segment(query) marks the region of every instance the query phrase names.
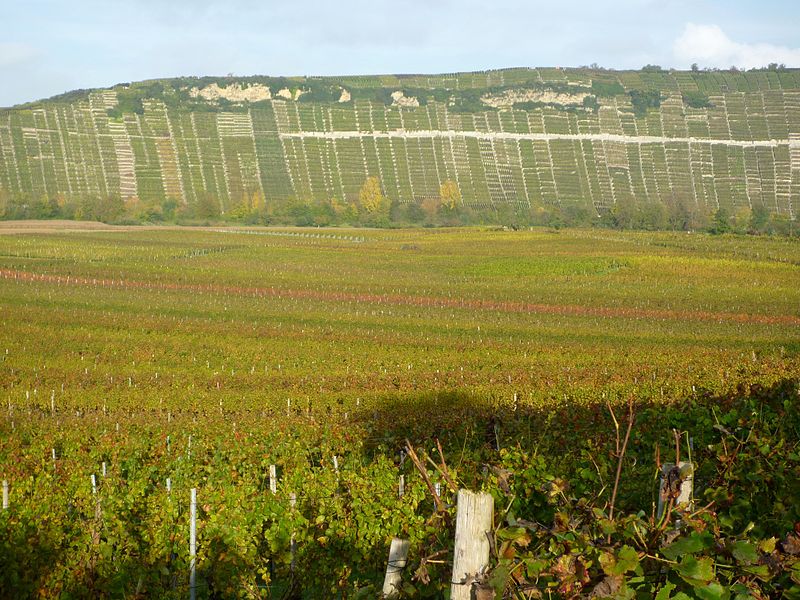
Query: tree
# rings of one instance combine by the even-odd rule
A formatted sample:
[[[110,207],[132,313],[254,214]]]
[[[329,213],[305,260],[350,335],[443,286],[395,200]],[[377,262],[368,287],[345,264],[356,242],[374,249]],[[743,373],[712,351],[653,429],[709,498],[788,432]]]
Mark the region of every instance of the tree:
[[[457,183],[451,180],[447,180],[441,184],[439,193],[441,205],[451,210],[455,209],[457,205],[461,203],[462,199],[461,193]]]
[[[729,211],[724,207],[720,206],[718,210],[715,212],[712,223],[711,222],[710,232],[714,234],[721,234],[730,232],[731,228],[731,217]]]
[[[218,217],[220,213],[219,203],[216,197],[208,191],[203,191],[198,194],[196,209],[195,212],[197,217],[203,219],[209,219]]]
[[[0,187],[0,218],[4,218],[9,210],[10,204],[10,194],[4,189]]]
[[[767,208],[763,205],[760,205],[753,207],[750,217],[748,228],[749,232],[753,234],[760,234],[767,233],[770,225],[770,214]]]
[[[442,205],[441,199],[431,196],[423,199],[419,206],[426,216],[429,222],[434,222],[439,212],[439,210]]]
[[[693,63],[691,66],[691,71],[694,72],[699,72],[699,68],[698,63]]]
[[[617,201],[612,210],[613,220],[616,228],[621,229],[632,229],[637,227],[639,219],[638,208],[634,199],[630,196],[623,195]]]
[[[380,180],[376,176],[371,176],[366,179],[359,193],[359,203],[364,210],[371,215],[376,215],[381,213],[388,212],[389,205],[389,201],[383,194],[381,187]]]
[[[179,202],[174,197],[168,197],[162,204],[162,213],[165,220],[170,221],[174,220],[179,204]]]
[[[644,203],[641,213],[641,224],[644,229],[654,231],[662,230],[668,228],[668,217],[667,212],[663,204],[658,201]]]

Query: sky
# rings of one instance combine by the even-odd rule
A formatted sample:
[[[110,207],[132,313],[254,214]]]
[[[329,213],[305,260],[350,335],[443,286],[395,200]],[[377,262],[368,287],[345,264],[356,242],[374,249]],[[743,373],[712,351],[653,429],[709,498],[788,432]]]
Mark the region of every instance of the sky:
[[[595,63],[608,68],[638,68],[648,63],[683,69],[696,62],[700,67],[751,68],[774,62],[800,68],[800,3],[796,0],[572,0],[568,2],[527,0],[29,0],[0,0],[0,106],[9,106],[81,88],[107,87],[117,83],[164,77],[196,75],[338,75],[392,73],[437,73],[521,66],[577,66]]]

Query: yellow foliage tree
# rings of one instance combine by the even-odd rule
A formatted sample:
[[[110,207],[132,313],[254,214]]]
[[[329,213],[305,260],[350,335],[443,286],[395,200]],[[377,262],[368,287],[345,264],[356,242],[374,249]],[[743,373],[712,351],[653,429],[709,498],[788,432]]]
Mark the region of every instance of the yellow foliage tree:
[[[376,214],[387,210],[389,205],[388,199],[383,195],[380,182],[378,177],[372,176],[367,178],[359,193],[359,201],[362,208],[370,214]]]
[[[440,197],[441,205],[452,210],[461,202],[462,198],[460,190],[457,183],[451,180],[446,180],[440,187],[439,195]]]
[[[330,200],[330,204],[334,212],[337,216],[341,216],[347,211],[349,207],[347,203],[339,201],[337,198],[333,197]]]
[[[266,203],[265,197],[263,193],[260,189],[257,189],[251,193],[250,200],[250,208],[252,212],[256,212],[260,213],[264,210]]]

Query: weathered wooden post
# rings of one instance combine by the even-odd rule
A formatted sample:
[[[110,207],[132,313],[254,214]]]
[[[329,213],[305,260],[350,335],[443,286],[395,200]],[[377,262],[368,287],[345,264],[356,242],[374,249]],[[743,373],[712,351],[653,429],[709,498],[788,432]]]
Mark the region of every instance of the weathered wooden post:
[[[457,511],[451,592],[451,600],[470,600],[473,583],[488,565],[490,548],[489,535],[492,535],[493,509],[493,499],[490,494],[473,492],[463,489],[458,491]]]
[[[406,566],[410,542],[399,538],[393,538],[390,547],[389,556],[382,592],[383,598],[396,598],[400,596],[401,575],[403,570]]]
[[[7,480],[3,480],[2,485],[2,506],[3,510],[7,510],[9,506],[9,486]]]

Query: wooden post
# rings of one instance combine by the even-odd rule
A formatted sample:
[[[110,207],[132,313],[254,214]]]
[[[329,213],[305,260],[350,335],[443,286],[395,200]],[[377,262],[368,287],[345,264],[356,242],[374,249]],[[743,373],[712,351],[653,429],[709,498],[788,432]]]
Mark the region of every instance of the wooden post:
[[[269,480],[270,490],[273,495],[277,493],[277,482],[276,469],[276,465],[272,464],[269,467]]]
[[[51,451],[53,465],[54,471],[56,468],[56,452],[55,448],[52,448]]]
[[[97,495],[97,491],[96,478],[95,474],[91,474],[91,478],[92,492],[95,497]]]
[[[398,490],[398,497],[401,498],[404,496],[405,490],[405,486],[404,475],[401,474],[399,477]]]
[[[107,462],[103,461],[101,467],[102,476],[104,479],[107,475],[107,468],[106,463]]]
[[[196,488],[192,488],[190,500],[190,542],[189,546],[190,562],[190,600],[195,600],[196,596]]]
[[[171,478],[167,478],[166,481],[166,488],[168,495],[171,495]]]
[[[472,585],[488,564],[489,559],[490,543],[488,536],[492,534],[493,510],[493,499],[490,494],[473,492],[463,489],[458,492],[453,569],[451,584],[451,600],[470,600]]]
[[[3,510],[7,510],[9,506],[9,486],[7,480],[3,480],[2,485],[3,490],[2,491],[3,495],[2,500],[2,506]]]
[[[401,576],[403,569],[406,567],[410,541],[397,538],[393,538],[390,546],[389,557],[382,592],[384,598],[397,598],[400,594]]]

